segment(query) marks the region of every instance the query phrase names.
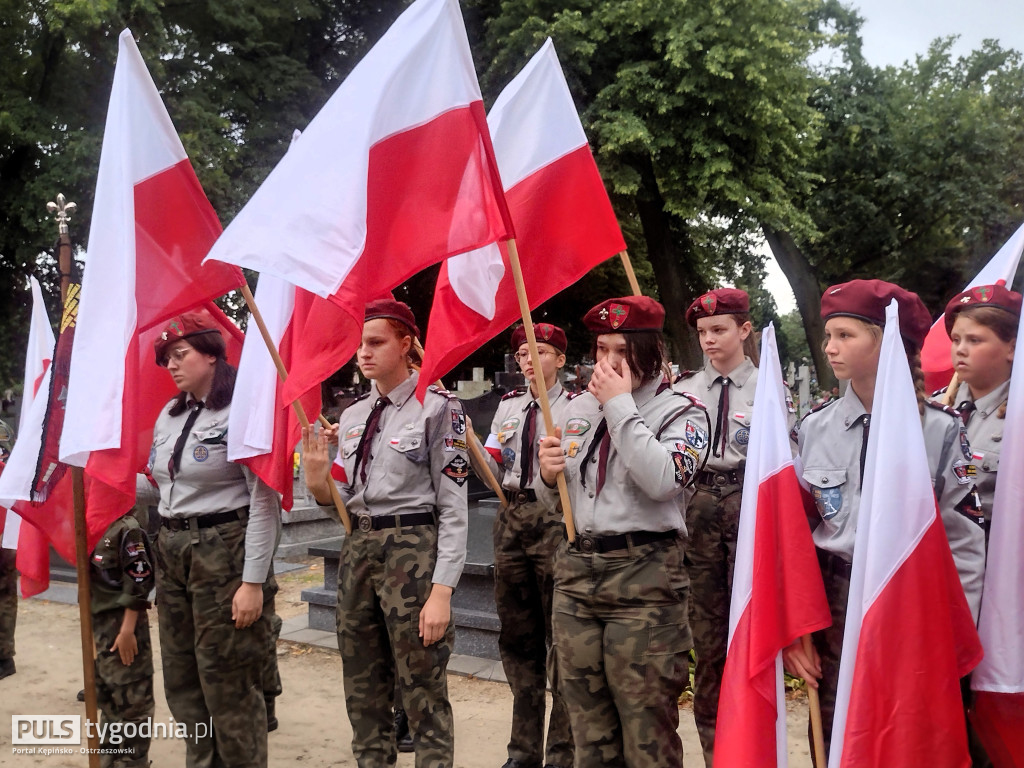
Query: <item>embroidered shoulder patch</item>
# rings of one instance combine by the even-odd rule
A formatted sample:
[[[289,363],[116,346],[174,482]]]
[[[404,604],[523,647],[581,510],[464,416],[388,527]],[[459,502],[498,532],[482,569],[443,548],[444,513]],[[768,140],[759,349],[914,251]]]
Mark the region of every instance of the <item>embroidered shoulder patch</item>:
[[[362,424],[349,428],[344,435],[344,439],[347,440],[360,437],[365,429],[365,424]]]
[[[581,435],[587,432],[592,427],[591,422],[586,419],[577,417],[569,420],[566,425],[565,431],[564,435]]]
[[[460,488],[467,482],[469,474],[469,463],[461,456],[456,456],[443,468],[442,473],[454,481]]]

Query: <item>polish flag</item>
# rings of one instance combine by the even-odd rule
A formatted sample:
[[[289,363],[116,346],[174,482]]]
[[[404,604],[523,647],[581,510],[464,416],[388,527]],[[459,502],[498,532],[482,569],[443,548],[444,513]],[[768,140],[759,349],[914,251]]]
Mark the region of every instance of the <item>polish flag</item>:
[[[1007,427],[1024,423],[1024,355],[1016,355],[1014,361],[1006,412],[999,471],[995,493],[982,606],[979,621],[979,632],[985,652],[984,658],[972,675],[972,687],[977,694],[971,720],[996,768],[1024,767],[1024,516],[1021,509],[1024,496],[1024,433]],[[1023,326],[1018,331],[1018,339],[1024,339]]]
[[[218,219],[206,198],[129,30],[121,32],[99,168],[87,261],[70,364],[70,377],[59,459],[67,464],[86,467],[88,546],[90,550],[109,524],[134,504],[136,475],[147,463],[155,418],[176,390],[165,371],[155,364],[152,344],[170,317],[204,307],[218,319],[230,342],[237,330],[209,300],[243,284],[241,270],[224,264],[202,264],[202,259],[221,231]]]
[[[250,317],[238,369],[228,428],[228,459],[247,465],[268,485],[282,495],[282,506],[289,511],[293,504],[293,455],[300,438],[301,428],[293,408],[282,397],[283,383],[255,320]],[[287,371],[294,365],[294,349],[311,306],[329,302],[266,272],[260,278],[254,299]],[[320,384],[316,384],[298,399],[308,419],[314,422],[321,410]],[[327,311],[340,312],[332,303]]]
[[[509,209],[516,226],[516,240],[530,306],[535,308],[576,281],[599,263],[627,248],[551,42],[549,38],[493,104],[488,121]],[[428,340],[417,395],[423,398],[426,388],[521,316],[505,242],[450,258],[441,267],[428,326]]]
[[[387,292],[427,266],[512,235],[462,15],[457,0],[415,0],[354,69],[215,243],[208,257],[276,276],[335,302],[349,316],[344,324],[307,323],[311,333],[301,335],[284,394],[291,401],[341,367],[358,346],[366,301]]]
[[[932,326],[927,336],[921,352],[922,369],[925,375],[925,386],[928,391],[935,391],[947,386],[954,374],[951,357],[951,340],[946,330],[944,316],[940,316]],[[991,285],[1000,280],[1005,281],[1007,287],[1011,286],[1024,250],[1024,224],[1018,229],[978,274],[964,287],[965,291],[978,285]]]
[[[804,509],[808,499],[798,480],[788,437],[786,398],[773,323],[762,333],[762,349],[745,471],[745,488],[757,490],[743,494],[739,526],[730,617],[729,643],[722,684],[715,740],[715,766],[753,768],[787,766],[786,714],[781,651],[799,637],[830,626],[831,617],[809,524]]]
[[[40,392],[47,398],[49,379],[47,375],[51,365],[56,341],[47,313],[40,286],[35,277],[30,277],[33,301],[23,383],[22,407],[18,431],[19,435],[30,431],[29,418],[33,404]],[[13,509],[8,511],[3,531],[3,547],[17,550],[16,561],[23,598],[27,598],[46,590],[49,584],[49,541],[41,531],[31,524],[23,525],[20,516]]]
[[[938,513],[913,382],[899,330],[896,301],[888,307],[873,404],[861,503],[859,513],[829,761],[830,768],[885,765],[889,768],[965,768],[970,765],[959,680],[980,662],[982,649]]]

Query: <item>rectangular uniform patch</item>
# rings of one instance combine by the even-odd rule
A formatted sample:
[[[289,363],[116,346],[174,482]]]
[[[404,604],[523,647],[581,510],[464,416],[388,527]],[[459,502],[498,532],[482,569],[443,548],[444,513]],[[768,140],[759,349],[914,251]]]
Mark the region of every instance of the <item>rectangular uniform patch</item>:
[[[457,451],[466,452],[468,448],[466,441],[449,434],[444,436],[444,450],[448,452]]]
[[[464,434],[466,429],[465,417],[463,413],[457,409],[450,409],[452,427],[452,431],[456,434]]]

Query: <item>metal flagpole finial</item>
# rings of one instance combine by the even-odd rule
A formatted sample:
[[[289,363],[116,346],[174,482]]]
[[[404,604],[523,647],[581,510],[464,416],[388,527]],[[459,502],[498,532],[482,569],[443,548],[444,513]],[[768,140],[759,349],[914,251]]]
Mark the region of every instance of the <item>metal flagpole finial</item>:
[[[63,194],[59,193],[56,198],[56,203],[52,202],[47,202],[47,210],[54,214],[59,227],[59,234],[68,234],[68,223],[72,214],[77,210],[77,203],[66,201]]]

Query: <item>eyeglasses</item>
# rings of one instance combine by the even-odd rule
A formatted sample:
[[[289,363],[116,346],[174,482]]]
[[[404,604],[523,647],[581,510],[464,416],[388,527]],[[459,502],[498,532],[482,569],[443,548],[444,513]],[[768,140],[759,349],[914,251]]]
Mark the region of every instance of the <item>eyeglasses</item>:
[[[521,363],[530,358],[529,350],[524,352],[516,352],[513,356],[517,363]],[[554,356],[556,353],[551,350],[539,347],[538,352],[539,357]]]
[[[180,348],[176,349],[169,352],[165,358],[164,363],[164,367],[166,367],[172,359],[175,363],[181,363],[194,348],[190,346]]]

